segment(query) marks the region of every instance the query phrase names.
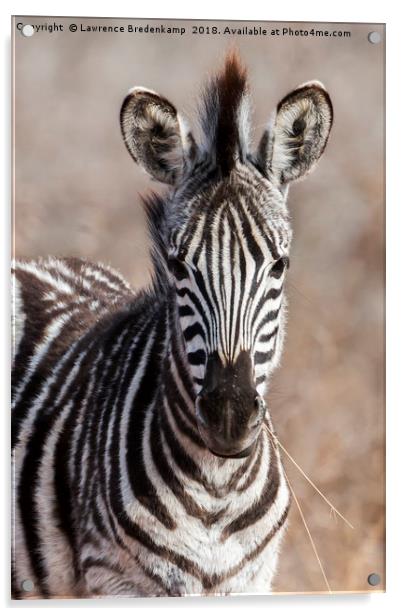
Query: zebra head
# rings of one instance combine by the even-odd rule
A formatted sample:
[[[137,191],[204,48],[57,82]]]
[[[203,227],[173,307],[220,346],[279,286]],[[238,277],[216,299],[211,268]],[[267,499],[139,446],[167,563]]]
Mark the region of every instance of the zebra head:
[[[148,209],[153,229],[155,261],[158,276],[175,289],[178,320],[196,393],[196,414],[199,431],[207,447],[218,456],[244,457],[252,451],[267,411],[263,398],[269,375],[278,363],[284,334],[285,306],[283,291],[292,234],[286,204],[289,182],[300,179],[312,169],[324,151],[332,124],[332,105],[328,94],[319,82],[313,81],[301,85],[281,100],[256,149],[250,149],[249,96],[245,69],[234,54],[230,54],[221,73],[210,79],[203,93],[200,109],[200,137],[197,141],[176,109],[168,100],[152,91],[141,87],[132,89],[124,101],[121,112],[121,124],[124,141],[132,157],[155,179],[171,186],[170,194],[162,200],[154,197]]]

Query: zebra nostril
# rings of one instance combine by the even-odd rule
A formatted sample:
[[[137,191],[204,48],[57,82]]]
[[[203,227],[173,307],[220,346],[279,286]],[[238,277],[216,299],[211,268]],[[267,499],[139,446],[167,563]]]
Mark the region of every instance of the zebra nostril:
[[[200,424],[205,425],[206,423],[205,418],[203,414],[199,404],[197,402],[196,407],[196,417]]]
[[[264,414],[265,410],[265,403],[263,399],[260,395],[256,395],[255,399],[254,400],[254,408],[256,412],[262,415]]]
[[[256,429],[261,425],[265,415],[265,403],[262,397],[257,394],[254,399],[254,413],[248,424],[249,429]]]
[[[205,412],[205,406],[203,409],[203,402],[205,402],[206,394],[204,390],[203,389],[197,397],[196,404],[196,416],[198,423],[204,427],[207,427],[208,423],[207,418]]]

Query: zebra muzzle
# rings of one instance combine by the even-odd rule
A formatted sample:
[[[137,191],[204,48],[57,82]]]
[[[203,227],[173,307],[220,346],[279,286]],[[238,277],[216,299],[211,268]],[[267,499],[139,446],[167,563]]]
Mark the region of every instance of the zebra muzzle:
[[[206,446],[214,455],[231,458],[248,456],[253,450],[259,435],[265,414],[266,408],[263,400],[256,391],[250,354],[243,350],[234,363],[223,364],[217,353],[213,353],[208,358],[204,380],[203,387],[196,400],[196,415],[199,432]]]

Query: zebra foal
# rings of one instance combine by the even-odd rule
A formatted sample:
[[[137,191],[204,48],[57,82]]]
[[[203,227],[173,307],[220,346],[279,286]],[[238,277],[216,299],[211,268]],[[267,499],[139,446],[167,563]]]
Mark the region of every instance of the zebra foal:
[[[14,364],[12,385],[13,513],[12,593],[14,597],[134,596],[270,592],[289,507],[289,493],[278,450],[268,436],[272,426],[264,398],[270,374],[279,362],[284,334],[285,306],[283,287],[289,260],[291,229],[286,204],[288,185],[309,172],[323,153],[332,124],[332,104],[320,82],[305,83],[282,99],[255,152],[250,149],[248,88],[245,69],[234,54],[227,56],[223,70],[206,84],[200,104],[201,137],[198,143],[171,102],[149,89],[133,88],[120,109],[123,139],[133,159],[155,179],[171,187],[164,197],[153,195],[145,200],[152,242],[154,277],[150,288],[136,292],[112,269],[75,258],[46,258],[14,264]],[[33,580],[33,591],[22,592],[22,581]]]

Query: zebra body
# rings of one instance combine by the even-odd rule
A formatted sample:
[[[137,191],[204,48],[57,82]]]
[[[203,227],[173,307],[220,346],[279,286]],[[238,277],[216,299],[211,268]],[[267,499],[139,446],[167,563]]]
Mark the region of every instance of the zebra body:
[[[29,499],[24,522],[26,539],[17,536],[17,578],[37,580],[32,594],[71,596],[83,591],[100,594],[159,595],[250,591],[268,589],[271,572],[262,566],[268,556],[274,562],[281,531],[262,549],[276,524],[279,532],[285,521],[289,499],[277,452],[271,446],[267,432],[251,458],[225,461],[205,452],[199,440],[193,414],[194,394],[174,330],[170,329],[169,306],[150,297],[135,297],[123,284],[117,289],[109,271],[75,260],[51,260],[40,263],[20,263],[15,270],[16,280],[24,280],[49,329],[58,333],[52,341],[38,337],[33,344],[58,344],[60,349],[52,364],[37,365],[15,408],[19,441],[15,461],[16,511],[21,497]],[[95,322],[90,303],[99,300],[101,289],[95,290],[97,280],[85,271],[101,273],[115,308],[111,319],[109,314]],[[71,341],[71,330],[76,319],[91,324],[87,332]],[[21,347],[26,334],[22,330],[19,350],[27,360],[26,370],[15,385],[25,382],[30,361],[36,358]],[[24,296],[20,300],[27,328],[34,308]],[[180,483],[170,487],[163,475],[173,468]],[[59,304],[64,307],[50,323],[48,314]],[[239,525],[239,530],[228,534],[229,525]],[[186,468],[185,454],[196,467]],[[90,443],[96,443],[96,448],[89,454]],[[260,557],[248,558],[261,549]],[[35,444],[30,455],[29,441]],[[262,511],[259,501],[267,502]]]
[[[163,199],[153,196],[146,204],[153,241],[154,281],[149,289],[134,292],[116,271],[78,259],[53,258],[17,262],[14,267],[13,482],[13,596],[22,597],[21,581],[31,579],[35,588],[22,596],[135,596],[270,592],[289,507],[289,492],[264,397],[270,373],[280,360],[285,320],[283,288],[291,236],[285,201],[288,181],[295,178],[297,164],[305,172],[305,155],[285,166],[286,150],[276,154],[265,135],[259,153],[252,159],[244,154],[239,125],[245,88],[242,70],[236,59],[228,58],[224,74],[212,84],[205,102],[206,113],[217,96],[223,112],[215,118],[215,130],[204,130],[209,146],[201,151],[170,103],[147,89],[134,89],[123,104],[122,129],[129,152],[153,176],[175,186],[172,196]],[[311,130],[311,110],[297,92],[291,106],[293,127],[297,108],[303,110],[304,131]],[[262,158],[268,150],[274,172],[261,173]],[[326,141],[330,127],[322,119],[317,138]],[[151,150],[146,148],[149,122],[158,124],[152,130]],[[313,90],[319,104],[327,101],[322,91]],[[282,179],[274,182],[275,164]],[[314,139],[308,150],[313,162]]]

